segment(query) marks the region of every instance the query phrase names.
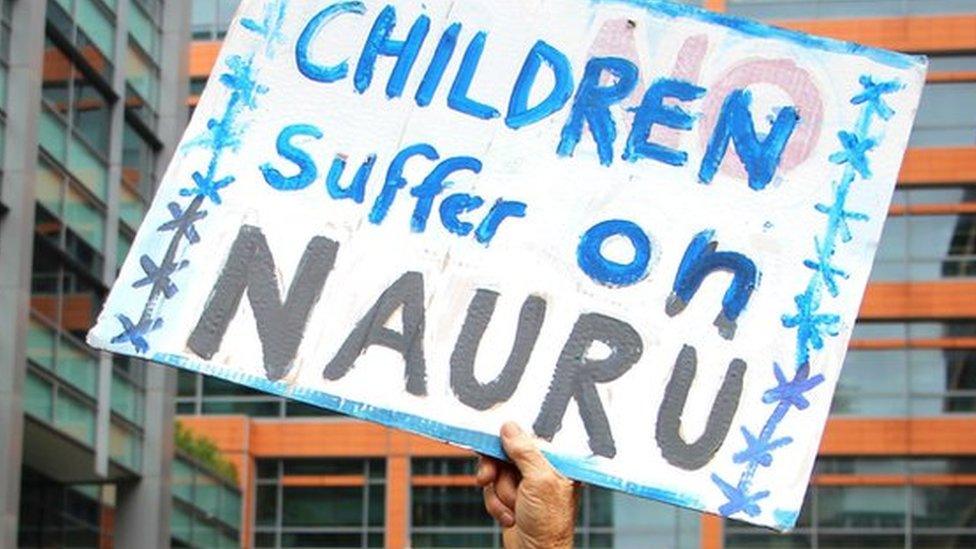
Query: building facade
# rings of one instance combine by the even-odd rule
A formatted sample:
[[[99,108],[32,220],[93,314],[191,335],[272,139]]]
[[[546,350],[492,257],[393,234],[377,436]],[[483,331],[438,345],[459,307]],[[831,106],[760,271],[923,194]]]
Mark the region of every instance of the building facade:
[[[578,547],[668,547],[695,548],[976,547],[976,225],[976,3],[971,0],[703,0],[692,4],[810,32],[931,57],[931,69],[909,150],[827,428],[797,531],[783,535],[594,488],[586,488],[579,515]],[[176,410],[196,429],[210,434],[238,465],[246,515],[241,531],[243,544],[256,547],[498,547],[500,534],[482,509],[480,491],[474,486],[472,457],[461,450],[193,374],[180,373]],[[194,0],[192,31],[196,41],[190,58],[191,89],[198,94],[211,68],[236,1]]]
[[[0,4],[0,138],[2,177],[0,189],[0,430],[0,507],[0,547],[169,547],[174,375],[165,369],[94,352],[83,343],[152,196],[158,169],[163,168],[185,125],[190,4],[178,0],[3,0]]]

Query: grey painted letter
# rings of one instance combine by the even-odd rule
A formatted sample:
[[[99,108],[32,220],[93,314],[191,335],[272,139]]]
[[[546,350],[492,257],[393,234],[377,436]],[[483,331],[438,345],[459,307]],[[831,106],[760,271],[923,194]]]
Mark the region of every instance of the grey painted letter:
[[[560,429],[570,400],[575,398],[589,439],[589,446],[595,454],[607,457],[614,457],[616,450],[609,423],[595,385],[612,381],[623,375],[642,355],[642,341],[638,333],[628,323],[603,315],[592,313],[580,315],[559,357],[549,390],[533,427],[535,434],[550,441]],[[586,358],[587,352],[595,341],[601,342],[610,348],[610,355],[604,359],[594,360]]]
[[[474,375],[475,360],[482,337],[494,311],[498,296],[496,292],[478,289],[472,301],[450,360],[450,380],[452,389],[461,402],[477,410],[485,410],[510,398],[518,386],[538,337],[545,316],[546,302],[538,296],[528,296],[522,306],[516,331],[514,344],[504,367],[495,379],[487,383],[480,383]]]
[[[659,411],[656,428],[656,440],[665,459],[674,466],[687,470],[697,470],[706,465],[723,444],[738,406],[747,365],[743,360],[735,359],[729,364],[724,380],[709,414],[704,432],[694,443],[688,444],[681,435],[681,419],[689,391],[696,375],[697,361],[695,348],[685,345],[679,355]]]
[[[311,310],[318,300],[335,260],[338,244],[322,236],[311,239],[301,260],[284,302],[282,304],[274,260],[265,237],[258,227],[243,225],[240,230],[204,310],[187,343],[188,348],[203,358],[210,359],[218,351],[229,324],[238,311],[245,289],[254,314],[259,338],[262,346],[266,375],[271,380],[279,380],[288,374],[304,334],[306,323]]]
[[[413,395],[422,396],[427,395],[425,361],[423,343],[425,327],[424,294],[424,283],[422,275],[416,272],[408,272],[403,275],[382,294],[374,305],[357,324],[336,355],[325,368],[323,375],[327,380],[339,380],[351,370],[357,358],[370,346],[379,345],[395,350],[403,355],[405,362],[406,390]],[[385,327],[386,322],[401,307],[403,334]]]

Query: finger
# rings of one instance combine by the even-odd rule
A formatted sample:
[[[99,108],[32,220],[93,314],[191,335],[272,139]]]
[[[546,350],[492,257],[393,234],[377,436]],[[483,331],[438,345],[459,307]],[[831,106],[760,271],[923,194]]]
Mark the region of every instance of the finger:
[[[500,469],[497,479],[494,484],[494,489],[496,494],[505,506],[514,511],[516,507],[516,503],[519,478],[519,473],[513,466],[507,466]]]
[[[493,486],[489,484],[483,488],[483,495],[486,509],[490,515],[504,527],[509,528],[514,525],[514,515],[513,511],[503,504],[495,492]]]
[[[513,422],[506,422],[501,429],[501,440],[504,451],[514,463],[524,477],[536,477],[552,473],[553,469],[536,445],[532,438]]]
[[[497,477],[499,468],[502,464],[497,460],[489,456],[479,455],[478,465],[476,473],[476,482],[480,487],[495,482]]]

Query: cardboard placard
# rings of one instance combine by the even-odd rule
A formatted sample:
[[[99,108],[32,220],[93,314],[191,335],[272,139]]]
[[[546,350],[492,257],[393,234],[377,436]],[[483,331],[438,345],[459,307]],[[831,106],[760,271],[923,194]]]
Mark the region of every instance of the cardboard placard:
[[[244,0],[187,132],[168,169],[89,342],[97,348],[139,356],[501,456],[497,431],[510,418],[533,431],[554,464],[570,478],[785,530],[796,520],[885,218],[924,81],[926,60],[795,33],[663,1],[591,0],[339,1]]]

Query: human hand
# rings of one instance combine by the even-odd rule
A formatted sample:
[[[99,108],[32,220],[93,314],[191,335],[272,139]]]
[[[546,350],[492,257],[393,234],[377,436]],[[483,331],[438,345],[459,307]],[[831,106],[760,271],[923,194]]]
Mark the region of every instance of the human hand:
[[[531,436],[511,421],[501,428],[501,440],[504,451],[513,462],[508,463],[486,456],[480,456],[476,479],[483,492],[486,510],[505,528],[503,534],[504,546],[509,549],[557,549],[572,548],[579,485],[558,473],[539,450]]]

